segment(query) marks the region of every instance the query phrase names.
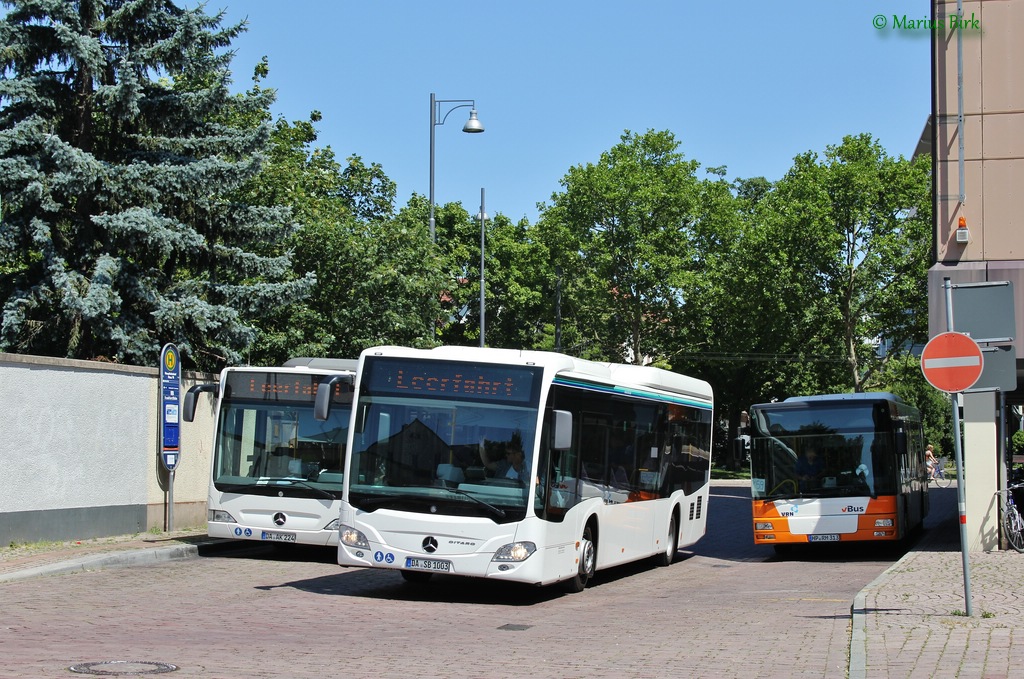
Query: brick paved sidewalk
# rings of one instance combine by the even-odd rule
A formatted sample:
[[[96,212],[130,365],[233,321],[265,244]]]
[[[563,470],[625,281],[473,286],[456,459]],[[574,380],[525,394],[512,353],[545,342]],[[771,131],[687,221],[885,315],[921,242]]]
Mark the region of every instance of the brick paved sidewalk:
[[[849,678],[982,677],[992,679],[1020,676],[1024,669],[1024,555],[1014,552],[981,552],[968,554],[973,617],[967,617],[962,555],[957,544],[950,541],[950,534],[959,534],[954,521],[932,530],[930,536],[865,588],[854,602]]]
[[[95,568],[151,562],[160,559],[188,558],[197,554],[200,547],[228,545],[233,541],[210,538],[204,526],[167,533],[147,533],[99,538],[77,541],[35,543],[0,548],[0,582],[46,574],[87,570]]]

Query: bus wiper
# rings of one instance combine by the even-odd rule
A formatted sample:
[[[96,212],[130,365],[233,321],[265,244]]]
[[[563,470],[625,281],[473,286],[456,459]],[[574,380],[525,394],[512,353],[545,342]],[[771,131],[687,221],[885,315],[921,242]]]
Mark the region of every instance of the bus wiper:
[[[277,479],[272,482],[272,485],[280,485],[284,483],[287,483],[291,485],[298,485],[314,491],[327,499],[334,500],[338,499],[335,495],[321,488],[315,486],[303,480],[290,478],[288,479]]]
[[[354,498],[350,498],[351,504],[360,509],[387,504],[391,502],[396,502],[411,499],[407,496],[403,496],[385,495],[384,496],[368,497],[364,497],[357,500]]]
[[[463,490],[452,488],[446,488],[447,491],[470,499],[480,505],[488,509],[500,518],[505,518],[507,512]]]
[[[225,484],[221,483],[217,483],[217,488],[223,492],[234,492],[241,493],[246,492],[258,487],[258,485],[253,483],[249,484],[243,483]]]

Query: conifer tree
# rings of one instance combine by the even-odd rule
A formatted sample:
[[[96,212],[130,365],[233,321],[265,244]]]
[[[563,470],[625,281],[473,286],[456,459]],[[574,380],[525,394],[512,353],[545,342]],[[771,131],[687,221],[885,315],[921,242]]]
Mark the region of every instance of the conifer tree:
[[[274,90],[256,88],[239,97],[230,95],[229,46],[245,25],[222,26],[223,14],[207,15],[202,7],[185,10],[166,0],[3,0],[9,11],[0,22],[0,188],[3,210],[0,220],[0,350],[77,358],[100,358],[126,363],[152,364],[164,342],[175,341],[192,366],[211,370],[238,361],[254,340],[256,320],[273,304],[305,294],[314,279],[291,277],[288,257],[272,245],[287,237],[292,227],[287,209],[247,204],[238,200],[239,188],[259,172],[268,141],[268,125],[232,125],[240,117],[265,120]]]

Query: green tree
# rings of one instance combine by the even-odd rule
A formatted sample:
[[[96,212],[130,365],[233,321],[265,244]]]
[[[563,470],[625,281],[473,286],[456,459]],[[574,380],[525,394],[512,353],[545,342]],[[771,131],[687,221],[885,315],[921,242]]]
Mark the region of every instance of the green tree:
[[[845,389],[839,375],[842,364],[841,355],[822,347],[834,336],[822,326],[812,303],[821,295],[813,237],[790,227],[780,217],[775,185],[762,178],[734,181],[730,189],[735,197],[732,225],[720,230],[720,257],[710,258],[705,271],[711,293],[702,310],[709,323],[703,333],[710,343],[706,358],[720,362],[711,383],[724,385],[720,402],[727,406],[729,419],[735,425],[739,411],[752,404],[793,395]]]
[[[414,218],[405,209],[394,219],[363,222],[351,217],[342,220],[313,222],[305,225],[296,241],[295,260],[299,273],[310,267],[317,270],[317,286],[293,325],[308,347],[297,353],[355,358],[366,347],[384,344],[426,347],[434,345],[433,323],[439,316],[439,292],[443,287],[441,274],[429,238],[424,211],[413,209]]]
[[[571,318],[583,344],[576,352],[589,357],[638,363],[663,361],[668,350],[668,329],[686,327],[686,300],[696,274],[695,222],[700,191],[695,174],[697,162],[684,160],[672,133],[650,131],[639,136],[626,130],[617,146],[602,154],[598,163],[573,167],[561,181],[564,191],[553,195],[551,206],[543,206],[538,230],[551,255],[551,268],[558,264],[564,270],[566,316]]]
[[[555,346],[556,269],[550,263],[550,256],[547,246],[536,238],[537,233],[524,218],[516,223],[499,214],[495,218],[488,231],[485,278],[486,284],[486,345],[495,347],[552,350]]]
[[[896,352],[877,352],[877,342],[883,339],[896,349],[925,341],[927,333],[927,272],[931,240],[931,189],[928,160],[893,158],[869,134],[845,137],[840,145],[827,147],[823,160],[811,151],[796,157],[793,168],[776,184],[770,196],[760,202],[764,229],[778,252],[768,256],[780,260],[786,289],[779,298],[792,304],[786,317],[791,322],[792,352],[819,360],[826,369],[833,359],[842,359],[845,375],[840,376],[827,370],[818,374],[817,389],[834,389],[841,386],[858,392],[874,388],[874,375]]]
[[[536,233],[525,219],[514,223],[504,215],[496,214],[481,226],[479,214],[471,216],[459,204],[447,204],[438,209],[437,249],[444,261],[447,283],[441,295],[444,320],[439,329],[438,338],[442,344],[478,346],[480,339],[480,283],[481,227],[484,230],[485,338],[487,346],[520,349],[553,349],[553,304],[554,272],[549,268],[547,248],[535,239]]]
[[[759,197],[771,189],[771,185],[764,179],[730,182],[724,180],[725,168],[708,168],[711,177],[701,182],[695,254],[699,271],[688,299],[688,327],[676,329],[680,337],[679,350],[672,358],[672,365],[678,370],[701,377],[715,386],[717,411],[735,427],[741,410],[745,410],[765,392],[764,384],[776,367],[765,359],[765,350],[774,340],[760,315],[764,302],[759,296],[759,282],[754,276],[765,275],[755,249],[751,247],[750,234],[755,230],[750,216]],[[757,186],[757,192],[746,189]]]
[[[286,254],[264,254],[270,245],[286,237],[292,225],[286,209],[248,204],[235,200],[239,189],[260,171],[269,131],[265,124],[239,125],[224,122],[233,118],[261,119],[274,98],[271,90],[256,90],[240,97],[230,96],[229,45],[245,25],[221,27],[223,14],[209,16],[200,8],[186,11],[165,0],[117,1],[113,0],[14,0],[0,23],[0,173],[4,217],[0,231],[0,260],[10,263],[0,275],[3,314],[0,349],[81,358],[105,357],[128,363],[153,363],[164,341],[177,341],[185,358],[200,368],[213,369],[237,361],[256,336],[253,321],[283,298],[301,297],[312,283],[310,278],[291,278]]]
[[[408,294],[398,294],[403,284],[423,285],[423,272],[410,271],[410,264],[432,262],[402,224],[394,223],[395,185],[377,164],[366,165],[358,155],[339,163],[330,147],[315,147],[320,113],[314,110],[308,120],[288,122],[281,118],[274,123],[268,160],[259,175],[250,180],[242,199],[261,205],[289,207],[298,227],[286,242],[274,244],[274,254],[289,253],[296,277],[315,277],[316,283],[307,297],[283,301],[261,320],[251,360],[260,364],[278,364],[295,355],[356,357],[364,346],[382,343],[417,344],[417,337],[430,335],[426,323],[395,316],[409,301]]]
[[[473,346],[479,344],[479,277],[480,231],[479,218],[470,215],[460,203],[455,202],[435,206],[435,224],[436,242],[433,249],[435,260],[442,278],[442,286],[436,291],[439,301],[439,314],[436,318],[435,342],[447,345]]]

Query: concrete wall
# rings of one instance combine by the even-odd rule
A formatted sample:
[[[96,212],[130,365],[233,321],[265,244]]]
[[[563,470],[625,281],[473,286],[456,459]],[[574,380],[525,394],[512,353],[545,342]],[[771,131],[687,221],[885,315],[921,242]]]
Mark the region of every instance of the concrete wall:
[[[157,369],[95,362],[0,353],[0,543],[82,539],[167,529],[169,476],[160,459],[159,422],[159,379]],[[173,477],[173,529],[205,525],[207,489],[213,438],[213,399],[201,399],[195,422],[180,424],[182,458]],[[182,378],[183,391],[198,381],[214,381],[213,375],[184,374]]]

